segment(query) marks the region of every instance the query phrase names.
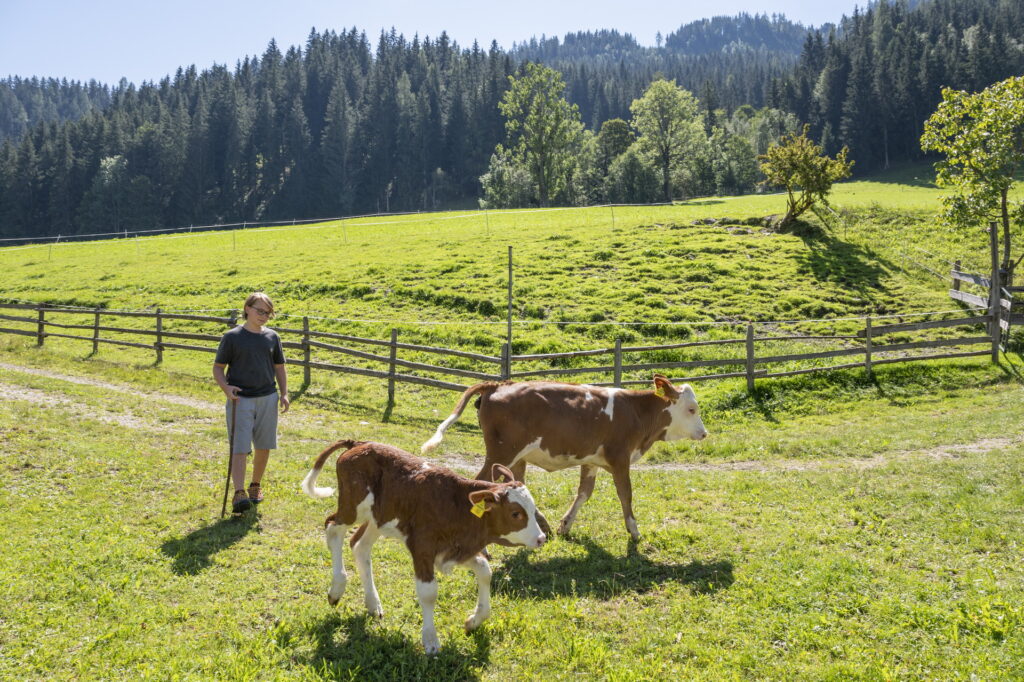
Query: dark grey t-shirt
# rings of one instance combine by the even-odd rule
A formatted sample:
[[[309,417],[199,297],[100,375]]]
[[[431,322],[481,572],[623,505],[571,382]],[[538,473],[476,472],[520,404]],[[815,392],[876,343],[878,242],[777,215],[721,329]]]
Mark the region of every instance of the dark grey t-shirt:
[[[265,328],[259,333],[252,332],[240,325],[223,334],[214,363],[228,365],[226,377],[229,384],[240,388],[240,397],[261,397],[276,392],[274,366],[285,363],[281,341],[279,335],[271,329]]]

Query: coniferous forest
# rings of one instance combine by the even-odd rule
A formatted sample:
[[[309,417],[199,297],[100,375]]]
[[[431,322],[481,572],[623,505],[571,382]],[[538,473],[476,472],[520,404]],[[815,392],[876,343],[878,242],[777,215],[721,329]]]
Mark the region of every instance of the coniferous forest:
[[[720,17],[686,25],[645,48],[629,35],[610,30],[530,40],[507,49],[460,46],[447,38],[410,38],[391,32],[372,38],[357,29],[310,33],[305,45],[283,48],[272,41],[261,56],[242,59],[233,69],[184,67],[157,83],[107,85],[13,77],[0,81],[0,236],[75,235],[229,222],[258,221],[477,206],[484,194],[480,178],[493,169],[496,146],[506,140],[505,122],[498,104],[527,63],[538,62],[559,72],[586,133],[600,145],[604,128],[629,136],[630,105],[658,78],[670,79],[696,97],[707,144],[706,173],[694,172],[674,187],[678,198],[706,193],[755,191],[757,157],[769,140],[804,123],[830,155],[847,146],[860,174],[922,157],[919,142],[924,121],[935,110],[943,87],[976,91],[1007,77],[1024,74],[1024,4],[1017,0],[882,0],[831,25],[809,29],[776,16]],[[556,203],[651,200],[644,189],[611,189],[605,177],[616,164],[606,157],[582,174],[582,189],[555,197]]]

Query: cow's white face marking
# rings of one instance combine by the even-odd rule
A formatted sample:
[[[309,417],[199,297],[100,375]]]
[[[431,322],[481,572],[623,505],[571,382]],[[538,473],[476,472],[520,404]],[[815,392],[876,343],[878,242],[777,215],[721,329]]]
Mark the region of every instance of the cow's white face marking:
[[[535,503],[528,489],[524,485],[508,489],[508,502],[518,503],[527,514],[528,522],[525,528],[502,536],[502,538],[514,544],[523,545],[534,548],[539,547],[544,543],[546,537],[540,528],[536,518],[538,511]]]
[[[700,415],[700,411],[694,391],[688,384],[684,384],[676,401],[668,406],[671,420],[666,432],[665,441],[671,441],[684,439],[703,440],[708,434]]]

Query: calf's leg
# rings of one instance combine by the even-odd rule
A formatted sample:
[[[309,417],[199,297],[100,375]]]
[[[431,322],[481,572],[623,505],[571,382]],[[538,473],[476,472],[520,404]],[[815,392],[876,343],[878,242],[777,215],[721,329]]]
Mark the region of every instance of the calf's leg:
[[[626,459],[624,465],[614,466],[611,471],[624,516],[625,524],[628,531],[634,541],[640,538],[632,508],[632,495],[630,474],[629,470],[628,459]]]
[[[416,582],[417,599],[421,607],[423,621],[421,637],[426,655],[432,655],[440,652],[440,642],[436,630],[434,620],[434,611],[438,595],[438,585],[435,578],[428,581],[422,581],[417,577]]]
[[[592,494],[596,479],[597,469],[593,466],[583,465],[581,468],[580,482],[577,495],[573,503],[561,520],[558,533],[563,535],[569,533],[579,510]]]
[[[325,530],[326,542],[332,557],[332,580],[328,595],[329,604],[333,605],[337,604],[346,587],[347,577],[343,560],[343,551],[345,536],[348,526],[336,524],[333,516],[328,521]]]
[[[490,598],[490,587],[492,572],[488,562],[481,553],[464,564],[471,569],[475,575],[478,589],[478,597],[476,606],[465,622],[465,629],[467,633],[479,627],[489,616],[491,611]]]
[[[375,523],[367,523],[359,529],[352,539],[353,552],[357,568],[364,590],[364,603],[370,615],[380,619],[383,615],[383,611],[379,595],[375,586],[372,570],[371,550],[374,543],[380,536],[380,532]]]

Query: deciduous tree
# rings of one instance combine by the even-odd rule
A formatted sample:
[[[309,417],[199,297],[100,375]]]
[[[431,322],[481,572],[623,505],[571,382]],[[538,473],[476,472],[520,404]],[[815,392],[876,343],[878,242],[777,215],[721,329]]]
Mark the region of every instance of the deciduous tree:
[[[771,146],[766,154],[760,156],[762,172],[767,176],[763,184],[785,187],[787,194],[787,212],[780,222],[780,227],[786,227],[818,202],[827,204],[827,197],[834,182],[849,177],[853,162],[846,159],[848,151],[845,146],[834,159],[824,155],[822,148],[807,137],[808,127],[806,124],[799,135],[795,133],[782,138],[781,143]]]

